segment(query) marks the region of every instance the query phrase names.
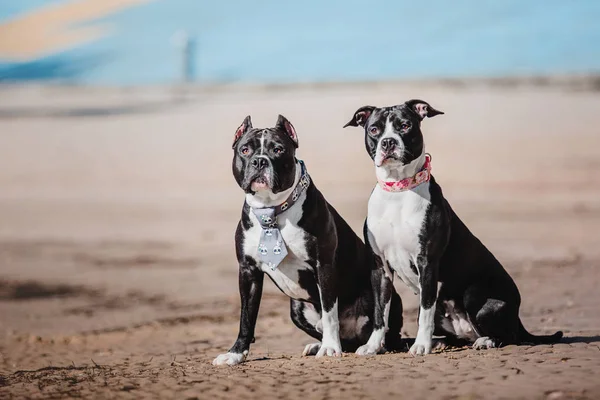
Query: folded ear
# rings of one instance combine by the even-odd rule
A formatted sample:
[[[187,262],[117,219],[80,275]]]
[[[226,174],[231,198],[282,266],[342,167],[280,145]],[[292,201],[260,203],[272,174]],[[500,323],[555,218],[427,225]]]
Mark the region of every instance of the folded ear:
[[[430,106],[427,102],[416,99],[405,102],[405,105],[412,109],[422,120],[426,117],[430,118],[440,114],[444,114],[444,112],[437,110]]]
[[[276,129],[278,129],[286,133],[290,138],[293,142],[296,148],[298,147],[298,138],[295,129],[291,123],[283,116],[279,114],[276,124]]]
[[[252,124],[250,115],[248,115],[237,129],[235,134],[233,143],[232,148],[235,148],[236,145],[239,140],[248,130],[252,129]]]
[[[364,127],[367,120],[373,111],[377,107],[371,106],[363,106],[356,111],[352,119],[342,127],[344,128],[349,126],[353,126],[355,127],[360,126]]]

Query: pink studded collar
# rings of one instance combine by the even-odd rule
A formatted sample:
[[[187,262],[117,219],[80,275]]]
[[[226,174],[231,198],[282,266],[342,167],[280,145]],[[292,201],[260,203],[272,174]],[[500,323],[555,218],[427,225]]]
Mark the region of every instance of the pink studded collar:
[[[425,156],[425,162],[421,170],[417,174],[412,177],[406,178],[402,180],[398,181],[386,181],[378,180],[379,184],[384,191],[393,192],[399,192],[403,191],[410,190],[424,183],[429,181],[431,177],[431,157],[428,153]]]

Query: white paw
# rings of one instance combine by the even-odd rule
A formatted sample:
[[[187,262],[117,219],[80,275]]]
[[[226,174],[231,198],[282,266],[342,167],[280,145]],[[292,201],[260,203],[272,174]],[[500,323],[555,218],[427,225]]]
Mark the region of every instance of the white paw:
[[[302,353],[302,356],[313,356],[317,354],[321,346],[321,342],[316,342],[318,343],[314,343],[306,345]]]
[[[476,350],[490,349],[496,347],[496,343],[491,339],[488,337],[480,337],[473,343],[472,348]]]
[[[411,347],[409,351],[413,356],[416,356],[430,354],[432,349],[432,342],[431,340],[429,341],[415,341],[415,342]]]
[[[248,351],[244,351],[243,353],[233,353],[229,352],[227,353],[221,354],[214,359],[212,363],[215,366],[228,365],[233,366],[242,363],[246,358],[248,354]]]
[[[341,345],[339,344],[321,344],[321,346],[316,355],[317,358],[325,356],[334,357],[341,357]]]
[[[359,355],[363,356],[370,355],[375,355],[379,353],[383,348],[383,346],[374,346],[367,343],[367,344],[361,346],[356,350],[356,354]]]

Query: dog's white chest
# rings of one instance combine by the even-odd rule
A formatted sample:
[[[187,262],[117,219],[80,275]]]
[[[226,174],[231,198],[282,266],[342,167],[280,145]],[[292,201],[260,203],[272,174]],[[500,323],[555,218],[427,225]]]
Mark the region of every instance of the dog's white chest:
[[[253,225],[244,235],[244,253],[252,257],[260,263],[261,270],[269,276],[282,292],[292,298],[302,300],[309,300],[309,295],[307,291],[299,285],[300,275],[301,271],[308,270],[312,271],[312,267],[307,263],[309,256],[305,244],[304,231],[297,224],[301,216],[301,206],[299,204],[282,214],[278,216],[278,225],[283,238],[286,244],[288,252],[287,256],[278,266],[275,270],[271,270],[265,263],[261,263],[258,253],[258,247],[262,229],[255,215],[250,210],[250,219]]]
[[[419,276],[416,272],[417,258],[421,250],[421,245],[419,237],[423,230],[426,219],[426,214],[430,204],[429,189],[429,184],[427,183],[409,191],[391,193],[383,191],[378,185],[374,190],[369,200],[367,221],[369,240],[374,251],[383,260],[384,264],[388,264],[411,289],[416,293],[420,292]]]

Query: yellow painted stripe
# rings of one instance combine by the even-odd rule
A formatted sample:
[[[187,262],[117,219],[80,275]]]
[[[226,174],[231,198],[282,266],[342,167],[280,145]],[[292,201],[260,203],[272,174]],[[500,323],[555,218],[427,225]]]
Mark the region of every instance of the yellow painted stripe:
[[[101,18],[129,7],[145,3],[153,0],[72,0],[66,2],[37,9],[8,21],[0,25],[0,58],[12,61],[26,61],[34,59],[73,47],[102,37],[110,32],[110,27],[106,25],[99,25],[80,27],[76,27],[72,25],[84,23],[90,20]]]

